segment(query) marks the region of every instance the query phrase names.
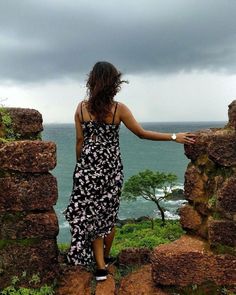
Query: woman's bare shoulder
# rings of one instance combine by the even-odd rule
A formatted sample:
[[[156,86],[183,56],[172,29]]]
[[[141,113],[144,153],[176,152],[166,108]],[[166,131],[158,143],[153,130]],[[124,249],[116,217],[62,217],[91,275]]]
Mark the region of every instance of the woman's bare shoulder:
[[[129,107],[125,104],[121,102],[118,102],[119,106],[119,110],[122,115],[130,113],[130,111]]]
[[[127,109],[127,106],[123,103],[119,101],[115,101],[117,102],[120,109]]]
[[[84,108],[87,102],[84,98],[82,101],[81,99],[78,103],[77,107],[76,108],[76,112],[75,113],[77,114],[81,112],[81,108]]]

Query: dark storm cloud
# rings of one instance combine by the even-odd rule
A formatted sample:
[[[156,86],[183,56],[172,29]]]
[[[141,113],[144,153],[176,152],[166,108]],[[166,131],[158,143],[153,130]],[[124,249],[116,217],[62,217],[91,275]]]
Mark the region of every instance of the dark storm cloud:
[[[84,0],[43,0],[39,1],[27,0],[9,0],[0,2],[0,80],[34,81],[52,79],[64,77],[77,77],[81,74],[87,73],[93,63],[99,60],[107,60],[113,62],[125,73],[140,73],[147,72],[174,73],[182,70],[186,71],[202,69],[232,73],[236,73],[236,0],[230,0],[139,0],[88,1]]]

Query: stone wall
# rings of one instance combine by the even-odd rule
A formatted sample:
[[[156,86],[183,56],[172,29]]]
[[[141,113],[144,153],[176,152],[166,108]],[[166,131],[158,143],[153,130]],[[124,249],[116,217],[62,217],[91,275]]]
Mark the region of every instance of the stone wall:
[[[18,276],[21,285],[29,285],[29,283],[36,274],[40,280],[39,285],[53,281],[58,267],[58,251],[56,239],[58,232],[58,220],[53,208],[57,200],[57,183],[55,177],[48,172],[56,166],[56,143],[43,141],[40,138],[40,134],[43,129],[42,124],[42,116],[38,111],[30,109],[10,108],[0,108],[0,289],[11,284],[12,276]]]
[[[236,246],[236,133],[235,129],[236,115],[236,100],[229,107],[229,123],[225,128],[204,130],[197,132],[198,135],[196,144],[191,146],[185,146],[185,154],[191,161],[187,169],[185,176],[185,197],[189,203],[180,210],[181,223],[183,228],[189,233],[202,237],[208,241],[211,248],[220,245],[230,246],[232,247]]]
[[[236,243],[236,100],[229,105],[229,122],[224,128],[201,130],[197,132],[196,145],[185,145],[185,154],[191,161],[188,166],[185,175],[185,197],[189,203],[180,209],[180,221],[183,228],[187,231],[187,235],[182,236],[179,240],[167,245],[163,245],[156,248],[153,254],[152,261],[153,278],[157,284],[185,286],[192,284],[200,284],[208,282],[212,282],[218,285],[236,285],[236,253],[235,249]]]

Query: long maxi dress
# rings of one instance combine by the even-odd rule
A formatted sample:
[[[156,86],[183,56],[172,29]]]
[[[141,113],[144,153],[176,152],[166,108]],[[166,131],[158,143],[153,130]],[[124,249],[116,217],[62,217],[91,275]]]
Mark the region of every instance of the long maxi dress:
[[[114,120],[118,102],[116,102],[112,123],[99,122],[92,120],[91,116],[89,121],[84,121],[83,117],[82,106],[81,109],[82,126],[84,139],[81,156],[76,164],[73,177],[73,187],[69,204],[64,212],[66,218],[70,225],[71,236],[72,235],[70,248],[67,254],[67,259],[70,264],[75,265],[90,265],[94,260],[91,241],[99,237],[105,237],[110,233],[116,222],[119,207],[121,190],[123,182],[123,168],[120,151],[119,142],[119,133],[120,125],[114,124]]]

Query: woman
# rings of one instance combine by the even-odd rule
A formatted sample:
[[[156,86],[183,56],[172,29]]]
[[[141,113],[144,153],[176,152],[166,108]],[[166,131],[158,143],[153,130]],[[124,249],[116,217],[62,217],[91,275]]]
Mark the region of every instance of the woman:
[[[103,280],[107,278],[107,272],[106,267],[110,260],[109,255],[115,232],[114,226],[116,221],[119,207],[119,201],[123,180],[123,168],[120,155],[119,142],[119,129],[121,121],[129,129],[140,138],[159,141],[175,141],[179,143],[191,144],[194,143],[194,135],[190,133],[180,133],[176,134],[162,133],[152,131],[144,130],[140,124],[136,121],[131,112],[125,104],[114,101],[114,97],[120,90],[122,83],[126,82],[121,79],[121,73],[111,64],[107,62],[97,62],[90,73],[87,83],[88,93],[88,100],[80,102],[75,113],[76,133],[76,150],[77,162],[74,173],[74,182],[70,202],[65,213],[66,218],[69,222],[72,236],[71,245],[67,255],[69,263],[76,265],[89,265],[95,257],[97,268],[95,275],[97,280]]]

